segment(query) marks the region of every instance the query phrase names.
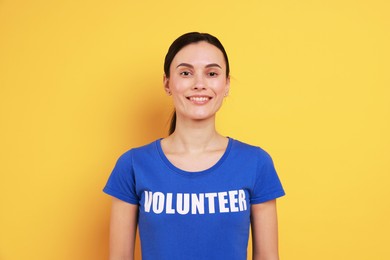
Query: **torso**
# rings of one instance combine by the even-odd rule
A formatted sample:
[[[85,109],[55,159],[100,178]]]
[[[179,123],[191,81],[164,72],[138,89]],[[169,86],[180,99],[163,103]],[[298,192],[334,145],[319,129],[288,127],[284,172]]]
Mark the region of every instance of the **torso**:
[[[180,259],[192,260],[207,259],[246,260],[250,221],[250,205],[281,197],[284,193],[276,174],[270,157],[258,147],[248,145],[229,138],[225,152],[221,155],[222,145],[217,149],[210,149],[204,154],[214,158],[195,158],[186,155],[178,156],[179,160],[176,164],[183,162],[182,168],[189,167],[194,170],[188,162],[190,158],[194,161],[201,160],[198,167],[208,168],[209,164],[214,164],[204,171],[190,172],[176,167],[163,152],[160,140],[154,142],[144,146],[132,149],[121,156],[105,188],[105,192],[129,203],[138,205],[139,209],[138,221],[142,252],[142,260],[159,259],[163,260]],[[214,161],[219,155],[221,160]],[[170,157],[173,162],[175,155]]]

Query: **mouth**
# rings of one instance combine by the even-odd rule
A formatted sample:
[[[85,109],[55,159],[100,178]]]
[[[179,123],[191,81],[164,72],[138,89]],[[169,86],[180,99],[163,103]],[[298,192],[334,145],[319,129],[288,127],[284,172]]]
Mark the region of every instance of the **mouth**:
[[[187,98],[187,99],[193,103],[198,104],[204,104],[208,102],[208,101],[212,99],[212,97],[208,96],[190,96],[185,98]]]
[[[186,98],[189,99],[191,101],[199,102],[203,102],[207,101],[211,99],[211,97],[205,96],[191,96]]]

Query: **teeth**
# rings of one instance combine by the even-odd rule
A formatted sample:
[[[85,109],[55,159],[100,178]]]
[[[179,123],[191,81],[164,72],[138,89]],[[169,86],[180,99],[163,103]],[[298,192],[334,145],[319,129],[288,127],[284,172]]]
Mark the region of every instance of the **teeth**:
[[[190,99],[191,101],[202,102],[206,101],[210,98],[206,97],[190,97]]]

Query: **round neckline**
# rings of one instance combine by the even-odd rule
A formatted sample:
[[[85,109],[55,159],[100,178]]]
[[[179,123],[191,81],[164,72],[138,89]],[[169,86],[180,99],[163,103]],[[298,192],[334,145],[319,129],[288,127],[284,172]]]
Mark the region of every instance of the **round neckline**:
[[[233,139],[227,136],[228,140],[228,144],[222,156],[215,164],[208,168],[204,170],[200,171],[188,171],[181,169],[177,167],[169,161],[169,160],[164,153],[163,149],[162,151],[161,140],[164,138],[157,139],[155,142],[159,155],[165,165],[173,171],[180,174],[189,176],[193,177],[200,176],[211,173],[217,169],[224,162],[228,156],[233,142]]]

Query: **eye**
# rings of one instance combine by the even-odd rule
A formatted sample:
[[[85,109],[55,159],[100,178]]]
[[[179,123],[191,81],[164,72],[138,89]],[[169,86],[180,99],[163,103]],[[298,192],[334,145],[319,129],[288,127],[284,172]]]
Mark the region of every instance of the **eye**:
[[[218,76],[218,73],[214,72],[209,72],[208,75],[212,77],[214,77]]]
[[[190,72],[188,71],[187,71],[180,72],[180,75],[185,76],[189,76],[190,74]]]

